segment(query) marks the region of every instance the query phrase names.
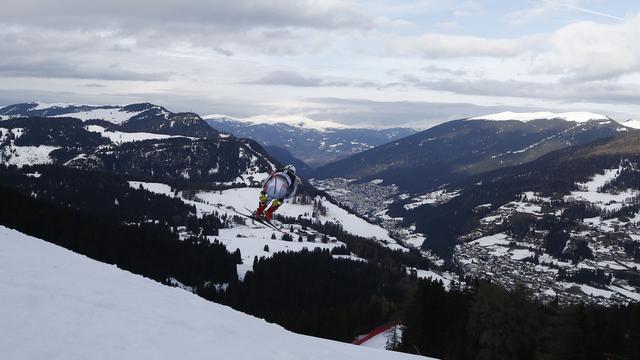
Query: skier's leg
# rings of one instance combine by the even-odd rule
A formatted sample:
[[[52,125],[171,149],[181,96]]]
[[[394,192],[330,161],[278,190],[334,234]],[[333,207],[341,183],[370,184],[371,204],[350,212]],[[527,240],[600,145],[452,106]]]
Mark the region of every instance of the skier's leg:
[[[265,214],[265,219],[270,222],[271,218],[277,209],[283,204],[284,200],[282,199],[275,199],[271,204],[271,205]]]
[[[262,191],[260,194],[259,201],[259,205],[255,213],[256,217],[261,217],[263,213],[267,206],[267,202],[268,198],[266,192]]]

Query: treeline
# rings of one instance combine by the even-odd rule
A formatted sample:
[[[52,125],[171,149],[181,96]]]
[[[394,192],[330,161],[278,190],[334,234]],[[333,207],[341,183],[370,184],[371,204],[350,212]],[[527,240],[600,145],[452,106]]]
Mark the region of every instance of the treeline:
[[[240,253],[230,254],[222,244],[212,244],[204,238],[196,237],[180,241],[167,225],[152,222],[135,225],[125,225],[117,221],[79,211],[70,207],[34,198],[22,192],[0,185],[0,224],[61,246],[99,261],[116,265],[123,269],[163,282],[172,277],[187,285],[194,286],[209,282],[231,282],[237,279],[236,264],[240,262]]]
[[[371,261],[391,261],[408,266],[426,270],[430,268],[430,261],[422,256],[417,250],[411,249],[409,251],[393,250],[383,246],[378,241],[351,234],[345,231],[341,224],[327,221],[323,223],[320,221],[299,217],[295,218],[276,214],[275,218],[283,223],[296,223],[306,227],[310,228],[328,236],[334,237],[339,241],[345,243],[348,251],[353,253],[362,258]]]
[[[526,291],[521,288],[508,292],[498,285],[483,282],[466,291],[455,290],[445,291],[441,284],[424,281],[420,281],[404,312],[403,321],[405,328],[399,350],[447,360],[460,359],[480,359],[485,360],[517,359],[521,360],[548,359],[566,360],[571,359],[640,359],[640,304],[608,308],[582,305],[559,306],[557,302],[545,304],[531,300]]]
[[[40,199],[76,209],[82,212],[118,221],[129,222],[140,222],[152,219],[165,223],[170,226],[180,226],[185,225],[186,218],[191,214],[195,214],[195,207],[187,205],[179,199],[157,194],[141,189],[134,189],[121,177],[112,173],[80,170],[55,165],[27,166],[21,169],[0,166],[0,184],[17,189]]]
[[[219,301],[243,312],[264,318],[268,321],[277,323],[288,329],[299,333],[337,340],[351,342],[354,338],[387,321],[398,312],[416,282],[407,275],[404,266],[393,264],[371,263],[333,258],[329,251],[317,249],[313,251],[304,250],[298,253],[276,253],[270,258],[254,259],[253,271],[247,273],[243,282],[236,282],[230,285],[225,293],[217,293],[211,289],[199,293],[205,297]]]

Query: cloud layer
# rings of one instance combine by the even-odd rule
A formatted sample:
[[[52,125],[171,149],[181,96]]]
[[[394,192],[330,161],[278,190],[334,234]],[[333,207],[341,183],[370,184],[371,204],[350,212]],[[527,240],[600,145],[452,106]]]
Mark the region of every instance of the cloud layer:
[[[50,1],[25,0],[5,3],[0,14],[0,40],[3,50],[0,64],[0,101],[45,99],[55,101],[127,102],[140,100],[161,102],[186,110],[248,116],[269,112],[276,114],[299,113],[313,118],[351,123],[366,122],[391,124],[442,121],[487,110],[514,108],[602,110],[640,116],[640,104],[636,89],[640,86],[640,8],[633,1],[608,3],[604,12],[601,0],[521,1],[500,4],[475,0],[236,0],[180,1],[176,0]]]

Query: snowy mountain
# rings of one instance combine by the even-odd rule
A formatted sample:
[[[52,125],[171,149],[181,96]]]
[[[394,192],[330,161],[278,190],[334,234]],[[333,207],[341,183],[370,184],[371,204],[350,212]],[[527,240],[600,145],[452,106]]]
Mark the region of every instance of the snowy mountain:
[[[636,129],[640,129],[640,120],[636,120],[630,119],[623,122],[621,123],[625,126]]]
[[[231,359],[371,359],[417,359],[417,356],[356,346],[292,333],[278,326],[203,299],[184,290],[165,286],[145,278],[87,258],[62,248],[4,227],[0,225],[0,294],[4,302],[0,311],[3,340],[0,344],[0,351],[9,359],[45,358],[140,359],[169,359],[184,358],[195,359],[217,357]]]
[[[505,121],[513,121],[511,120],[527,122],[534,120],[550,120],[557,119],[580,123],[595,120],[603,120],[601,121],[611,120],[610,118],[604,115],[588,112],[566,112],[562,113],[544,112],[532,112],[528,113],[522,112],[514,112],[508,111],[499,113],[469,118],[468,120],[482,120]]]
[[[246,119],[233,118],[221,115],[211,115],[203,117],[212,127],[224,132],[231,133],[238,137],[253,139],[267,146],[274,146],[285,148],[295,157],[313,167],[323,165],[372,148],[379,145],[413,134],[415,130],[407,128],[373,129],[367,128],[356,128],[330,122],[314,121],[303,117],[299,121],[295,119],[280,120],[261,117]]]
[[[380,179],[387,185],[396,183],[403,191],[420,194],[436,190],[444,184],[454,182],[475,174],[529,162],[553,151],[628,132],[634,130],[596,114],[582,113],[551,114],[545,113],[520,114],[502,113],[478,118],[451,121],[410,136],[388,143],[316,169],[312,176],[318,179],[343,178],[354,179],[363,182]],[[585,121],[593,117],[601,119]],[[545,116],[551,119],[538,119]]]
[[[10,105],[0,109],[0,120],[24,117],[73,117],[89,123],[97,123],[105,126],[112,130],[118,130],[126,132],[141,132],[199,137],[216,137],[218,133],[207,125],[196,113],[173,113],[160,106],[148,103],[131,104],[124,106],[103,105],[105,106],[70,104],[50,104],[38,102]]]
[[[0,123],[0,164],[23,166],[41,164],[56,164],[81,169],[111,171],[128,176],[155,181],[163,181],[175,184],[188,181],[229,186],[235,183],[239,183],[247,185],[259,183],[273,166],[271,159],[258,144],[250,140],[242,140],[226,134],[201,138],[142,132],[125,132],[88,124],[73,118],[14,118]]]

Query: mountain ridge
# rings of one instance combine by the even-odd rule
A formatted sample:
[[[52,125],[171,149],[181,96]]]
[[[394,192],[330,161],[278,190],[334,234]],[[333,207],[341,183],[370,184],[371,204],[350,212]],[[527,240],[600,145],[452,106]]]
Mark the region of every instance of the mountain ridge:
[[[612,137],[622,133],[636,131],[611,120],[604,121],[594,120],[580,123],[558,119],[544,120],[538,119],[524,122],[516,120],[495,121],[491,120],[474,120],[462,119],[444,123],[423,131],[323,166],[315,170],[312,176],[318,179],[339,178],[355,179],[363,182],[381,178],[387,184],[395,184],[410,192],[417,192],[433,190],[444,184],[460,180],[470,175],[529,162],[553,151],[603,138]],[[406,169],[413,177],[403,176]]]

